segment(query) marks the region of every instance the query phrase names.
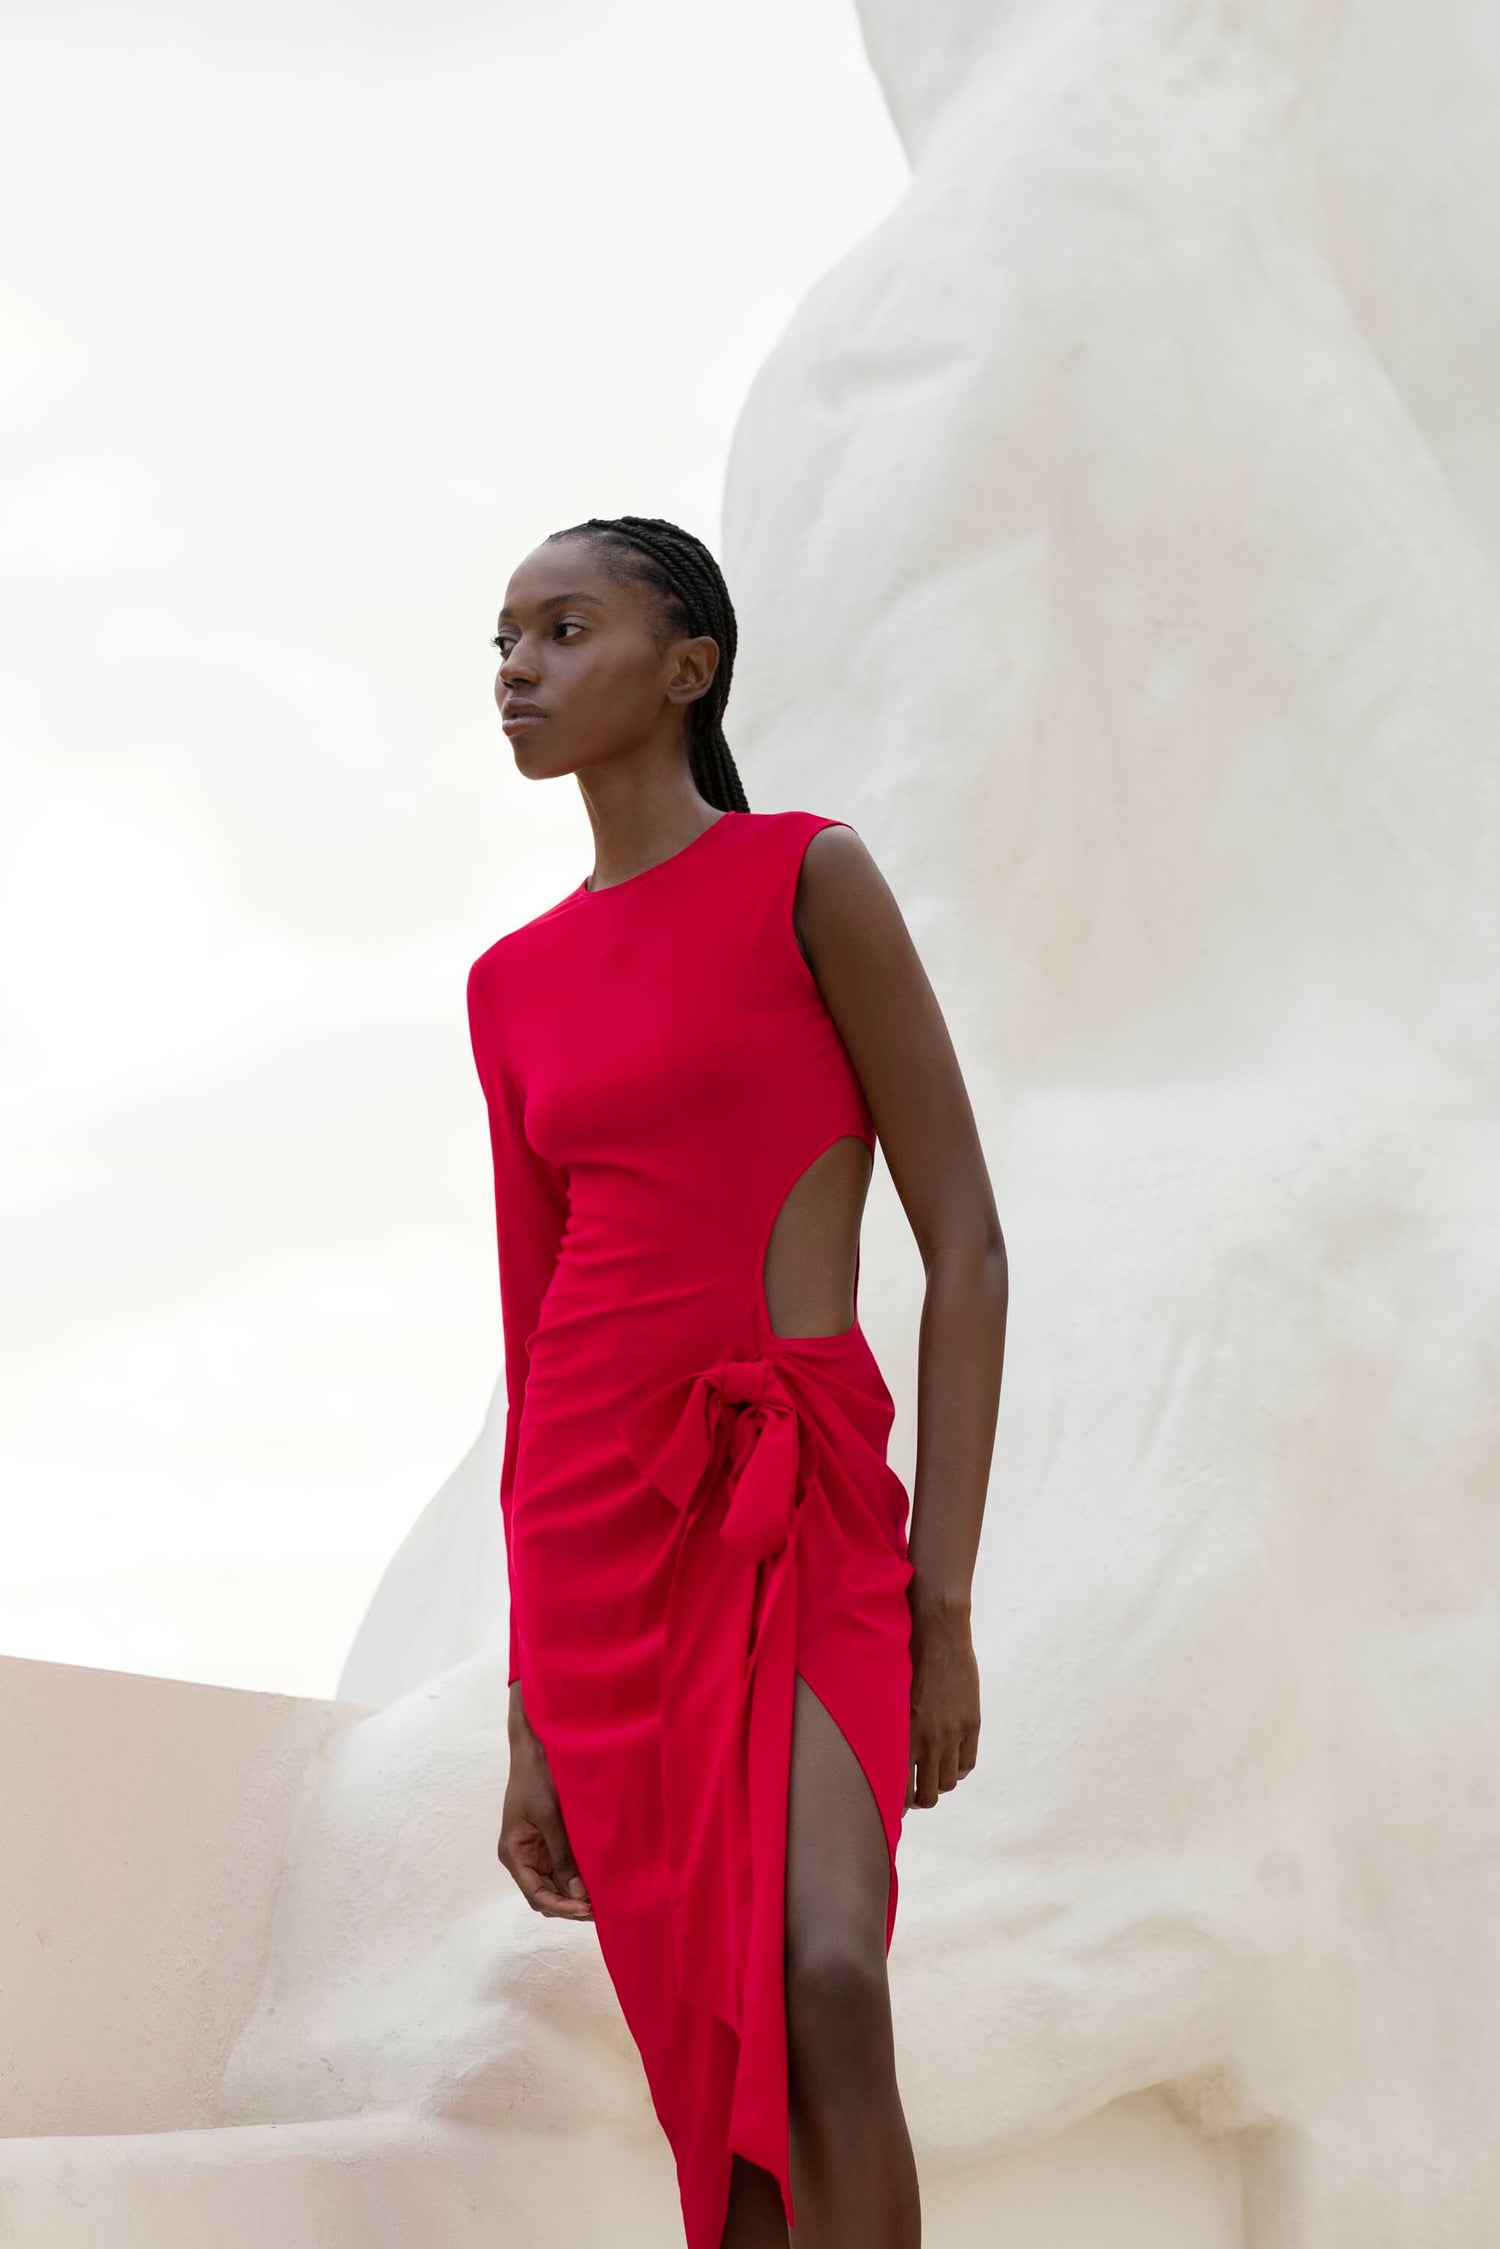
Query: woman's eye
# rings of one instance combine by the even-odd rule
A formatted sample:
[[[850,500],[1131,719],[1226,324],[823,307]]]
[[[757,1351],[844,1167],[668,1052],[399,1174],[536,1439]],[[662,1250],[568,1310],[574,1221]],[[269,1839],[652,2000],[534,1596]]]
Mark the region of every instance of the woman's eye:
[[[490,645],[506,655],[514,644],[514,635],[498,634],[490,637]],[[562,619],[558,621],[554,631],[572,633],[583,629],[583,620]]]

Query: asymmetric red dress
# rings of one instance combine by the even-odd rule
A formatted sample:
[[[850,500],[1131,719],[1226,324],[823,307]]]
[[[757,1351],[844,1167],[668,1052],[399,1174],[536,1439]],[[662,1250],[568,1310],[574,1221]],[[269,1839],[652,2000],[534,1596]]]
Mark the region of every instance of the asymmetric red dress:
[[[795,1180],[842,1135],[877,1143],[864,1091],[793,931],[794,896],[807,843],[829,820],[804,812],[724,813],[685,848],[623,883],[573,893],[488,949],[469,971],[468,1016],[492,1134],[508,1416],[500,1488],[511,1598],[511,1672],[546,1751],[604,1958],[675,2158],[688,2249],[719,2249],[735,2152],[774,2175],[791,2222],[783,1896],[794,1679],[799,1671],[842,1730],[871,1784],[892,1857],[885,1944],[894,1931],[910,1725],[908,1493],[886,1460],[893,1401],[858,1320],[840,1334],[798,1338],[772,1332],[763,1263],[775,1220]]]

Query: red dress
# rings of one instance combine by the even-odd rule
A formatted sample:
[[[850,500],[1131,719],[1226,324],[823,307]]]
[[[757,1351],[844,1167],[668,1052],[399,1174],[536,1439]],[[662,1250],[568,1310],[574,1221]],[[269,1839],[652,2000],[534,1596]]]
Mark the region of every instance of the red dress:
[[[783,1888],[794,1674],[800,1672],[840,1727],[871,1784],[892,1856],[885,1944],[893,1933],[910,1727],[908,1494],[885,1458],[894,1404],[858,1320],[841,1333],[801,1339],[774,1334],[763,1288],[764,1253],[789,1188],[842,1135],[876,1141],[862,1086],[793,931],[795,889],[808,840],[831,821],[804,812],[726,813],[669,859],[596,893],[583,886],[485,951],[469,972],[469,1024],[492,1131],[508,1416],[500,1490],[511,1597],[511,1673],[545,1748],[604,1957],[676,2162],[688,2249],[720,2249],[734,2152],[774,2174],[790,2221]]]

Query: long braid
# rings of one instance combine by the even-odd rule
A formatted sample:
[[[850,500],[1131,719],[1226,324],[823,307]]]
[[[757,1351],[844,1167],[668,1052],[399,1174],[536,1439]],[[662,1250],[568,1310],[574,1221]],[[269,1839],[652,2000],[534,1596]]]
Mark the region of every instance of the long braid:
[[[549,535],[551,540],[580,535],[612,543],[627,574],[657,590],[669,608],[673,625],[689,637],[711,637],[719,648],[719,662],[710,689],[688,708],[689,766],[696,786],[705,800],[724,810],[749,811],[748,800],[721,725],[737,648],[736,618],[723,575],[708,548],[692,534],[666,519],[628,515],[613,519],[594,518]]]

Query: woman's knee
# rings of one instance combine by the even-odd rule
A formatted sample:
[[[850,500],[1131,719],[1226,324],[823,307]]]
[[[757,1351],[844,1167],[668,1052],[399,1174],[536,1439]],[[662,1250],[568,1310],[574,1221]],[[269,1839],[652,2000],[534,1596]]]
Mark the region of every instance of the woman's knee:
[[[787,2023],[790,2057],[801,2075],[816,2082],[834,2078],[863,2080],[886,2066],[890,2031],[890,2001],[884,1956],[838,1935],[789,1946],[787,1962]]]

